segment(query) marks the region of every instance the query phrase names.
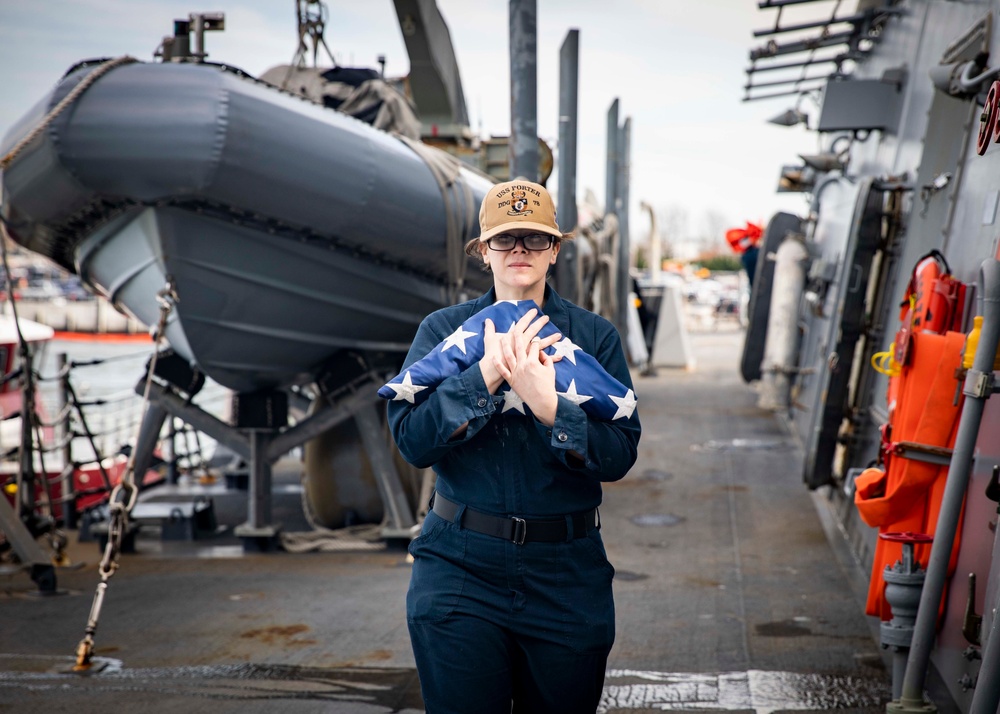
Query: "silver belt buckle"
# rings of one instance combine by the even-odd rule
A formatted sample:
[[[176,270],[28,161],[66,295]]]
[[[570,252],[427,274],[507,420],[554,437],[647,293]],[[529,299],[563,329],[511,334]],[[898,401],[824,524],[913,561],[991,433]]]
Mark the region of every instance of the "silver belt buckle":
[[[517,545],[523,545],[526,534],[526,523],[525,519],[517,517],[510,517],[514,522],[514,531],[512,539],[512,542]]]

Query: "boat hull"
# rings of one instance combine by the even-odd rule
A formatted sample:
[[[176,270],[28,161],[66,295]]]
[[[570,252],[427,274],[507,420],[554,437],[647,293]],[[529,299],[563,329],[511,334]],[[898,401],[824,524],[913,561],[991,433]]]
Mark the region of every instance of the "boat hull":
[[[372,265],[323,245],[291,240],[179,208],[144,208],[129,220],[114,225],[81,243],[75,254],[81,274],[106,289],[114,303],[126,305],[146,324],[158,324],[160,307],[155,295],[171,280],[179,297],[168,319],[166,337],[174,349],[220,383],[240,392],[306,381],[337,351],[347,349],[365,352],[405,352],[422,317],[446,301],[444,288],[389,268]]]

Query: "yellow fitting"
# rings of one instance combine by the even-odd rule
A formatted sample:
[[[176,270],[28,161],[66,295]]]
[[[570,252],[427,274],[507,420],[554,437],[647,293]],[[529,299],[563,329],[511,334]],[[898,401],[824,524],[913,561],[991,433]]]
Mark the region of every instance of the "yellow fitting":
[[[971,368],[973,364],[981,331],[983,320],[983,316],[975,316],[973,322],[973,328],[968,334],[962,352],[962,367],[967,370]]]
[[[973,320],[973,328],[967,336],[962,355],[963,356],[962,363],[963,368],[967,370],[972,368],[978,346],[983,320],[983,316],[975,316]],[[1000,348],[998,348],[998,352],[994,359],[993,370],[995,371],[1000,370]]]
[[[889,351],[874,353],[871,358],[871,366],[878,372],[890,376],[896,376],[900,374],[900,364],[894,360],[895,343],[889,345]]]

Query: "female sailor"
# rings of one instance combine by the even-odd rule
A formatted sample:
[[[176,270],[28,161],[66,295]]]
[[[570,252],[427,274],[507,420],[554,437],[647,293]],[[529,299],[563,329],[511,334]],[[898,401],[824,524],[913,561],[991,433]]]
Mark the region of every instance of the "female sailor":
[[[465,248],[493,274],[494,288],[477,299],[433,312],[419,327],[387,410],[392,433],[404,459],[419,467],[434,467],[437,477],[431,509],[410,549],[414,562],[406,603],[407,621],[426,708],[429,713],[594,712],[600,701],[607,659],[615,638],[612,568],[601,540],[599,511],[603,483],[622,479],[635,461],[640,429],[630,375],[617,330],[606,320],[561,298],[545,281],[563,242],[550,195],[540,184],[517,180],[493,186],[479,211],[481,235]],[[421,384],[419,361],[445,360],[458,359],[433,385]],[[575,376],[561,389],[556,366]]]

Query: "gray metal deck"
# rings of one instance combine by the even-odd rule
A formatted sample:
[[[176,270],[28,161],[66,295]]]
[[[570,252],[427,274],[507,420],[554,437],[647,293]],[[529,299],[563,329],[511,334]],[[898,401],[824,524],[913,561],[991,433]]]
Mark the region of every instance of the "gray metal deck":
[[[644,431],[635,468],[624,481],[607,486],[602,515],[604,540],[615,568],[618,636],[610,661],[602,712],[698,711],[757,712],[798,711],[881,712],[890,696],[889,678],[870,621],[863,614],[864,575],[824,529],[822,496],[812,495],[801,482],[802,452],[780,419],[756,408],[757,394],[739,379],[740,330],[722,325],[715,331],[691,334],[698,367],[691,372],[661,369],[655,377],[635,377]],[[108,667],[89,676],[63,674],[83,633],[96,584],[99,553],[95,543],[73,544],[71,555],[82,567],[57,572],[63,596],[39,598],[26,574],[0,576],[0,712],[97,712],[111,709],[150,712],[422,712],[402,603],[410,572],[404,550],[242,555],[232,540],[162,544],[140,538],[138,554],[125,556],[109,588],[96,638],[96,654]],[[275,512],[288,531],[301,528],[294,462],[276,470]],[[218,520],[243,516],[236,494],[217,500]]]

